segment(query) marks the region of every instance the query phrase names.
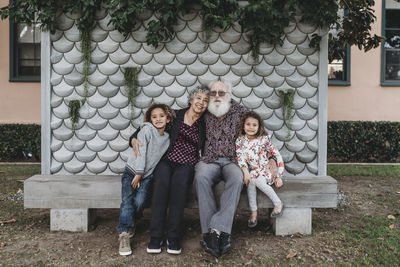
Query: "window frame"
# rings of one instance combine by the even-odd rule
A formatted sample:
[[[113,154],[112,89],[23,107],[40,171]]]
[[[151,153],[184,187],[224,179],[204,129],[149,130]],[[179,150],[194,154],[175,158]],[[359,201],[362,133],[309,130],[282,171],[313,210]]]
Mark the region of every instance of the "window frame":
[[[41,77],[40,75],[36,76],[17,76],[17,72],[15,68],[17,63],[15,62],[18,60],[17,55],[18,57],[17,40],[17,24],[10,21],[9,24],[9,46],[10,50],[9,57],[9,81],[12,82],[39,82],[41,81]]]
[[[328,86],[349,86],[351,85],[350,72],[351,74],[350,68],[351,56],[351,52],[350,45],[346,45],[345,52],[345,56],[343,60],[343,64],[345,79],[343,80],[329,80],[329,77],[328,80]],[[329,67],[329,63],[328,61],[328,65]]]
[[[396,87],[400,86],[400,80],[398,81],[388,80],[390,81],[385,80],[386,59],[385,50],[385,46],[383,42],[381,45],[381,86],[386,86],[390,87],[391,86]],[[386,37],[386,0],[382,0],[382,29],[381,35]],[[394,28],[392,29],[396,29],[398,28]],[[393,28],[388,28],[391,29]]]

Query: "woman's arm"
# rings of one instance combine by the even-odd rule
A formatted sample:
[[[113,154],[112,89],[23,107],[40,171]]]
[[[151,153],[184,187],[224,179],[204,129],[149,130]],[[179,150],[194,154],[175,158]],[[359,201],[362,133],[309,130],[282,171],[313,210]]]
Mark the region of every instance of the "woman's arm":
[[[130,136],[129,141],[129,146],[133,149],[135,157],[136,159],[139,155],[140,157],[140,149],[139,149],[142,144],[137,138],[137,137],[140,132],[140,127]]]

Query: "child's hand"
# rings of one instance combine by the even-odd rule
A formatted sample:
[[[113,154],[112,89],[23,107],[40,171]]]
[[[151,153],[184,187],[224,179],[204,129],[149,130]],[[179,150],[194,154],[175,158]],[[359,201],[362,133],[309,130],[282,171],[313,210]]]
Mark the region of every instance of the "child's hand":
[[[140,175],[135,175],[134,179],[132,180],[131,185],[133,189],[136,189],[140,187],[140,180],[142,176]]]
[[[279,177],[277,177],[274,181],[275,187],[278,188],[282,187],[283,183],[282,179]]]

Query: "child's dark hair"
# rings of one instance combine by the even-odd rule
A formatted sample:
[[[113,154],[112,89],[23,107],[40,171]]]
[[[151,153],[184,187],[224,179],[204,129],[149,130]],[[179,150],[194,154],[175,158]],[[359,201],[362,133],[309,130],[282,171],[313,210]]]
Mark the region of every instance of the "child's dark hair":
[[[243,136],[246,134],[244,130],[244,127],[246,119],[251,118],[253,118],[257,120],[259,124],[259,126],[258,130],[256,134],[256,137],[264,136],[268,134],[266,130],[264,128],[263,121],[260,116],[260,115],[253,111],[250,111],[246,113],[245,114],[241,120],[240,122],[239,129],[239,136]]]
[[[154,109],[158,108],[162,109],[165,113],[169,121],[166,126],[165,130],[168,131],[169,131],[170,128],[175,117],[176,116],[174,110],[166,104],[154,103],[150,105],[145,114],[144,122],[150,122],[151,124],[151,114]]]

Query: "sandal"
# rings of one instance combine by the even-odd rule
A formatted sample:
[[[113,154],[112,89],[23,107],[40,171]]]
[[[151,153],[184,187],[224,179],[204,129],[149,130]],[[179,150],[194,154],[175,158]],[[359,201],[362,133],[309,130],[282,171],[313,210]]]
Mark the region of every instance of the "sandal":
[[[280,206],[281,205],[279,209],[279,204],[275,206],[274,207],[274,208],[270,216],[272,218],[280,217],[282,215],[284,206],[281,202]]]
[[[256,215],[252,214],[251,214],[249,219],[248,222],[248,226],[249,228],[253,228],[257,226],[257,213]]]

